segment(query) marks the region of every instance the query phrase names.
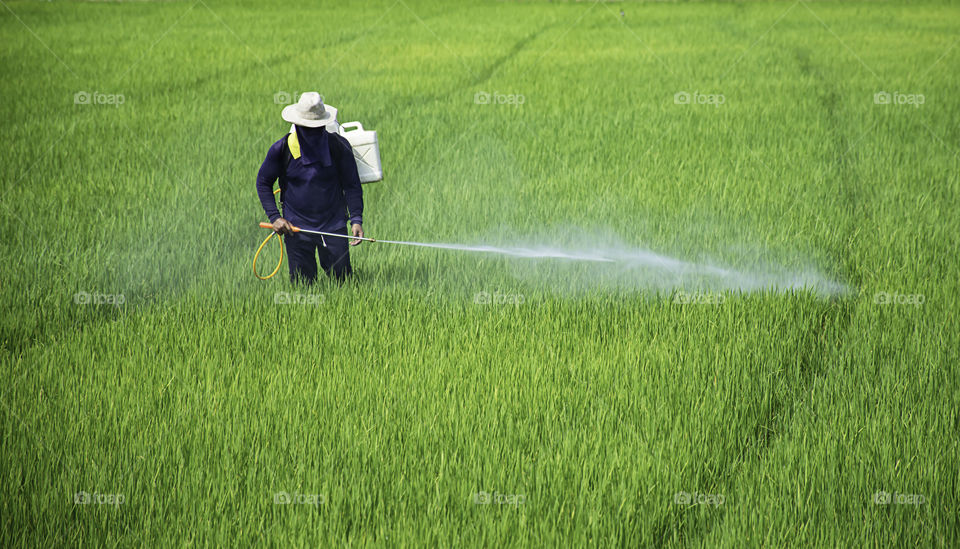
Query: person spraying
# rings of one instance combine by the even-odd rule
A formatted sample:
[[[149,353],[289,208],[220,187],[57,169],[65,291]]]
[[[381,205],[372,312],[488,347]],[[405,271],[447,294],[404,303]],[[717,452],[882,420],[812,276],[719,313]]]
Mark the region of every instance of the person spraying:
[[[272,144],[258,173],[256,185],[259,198],[274,231],[284,236],[291,281],[310,284],[316,281],[318,274],[317,258],[325,274],[341,282],[352,274],[347,238],[326,238],[308,231],[333,233],[356,237],[348,242],[353,247],[363,241],[362,217],[363,205],[361,182],[351,145],[343,136],[328,132],[325,128],[335,117],[325,106],[322,98],[316,91],[301,94],[298,102],[283,108],[282,119],[295,125],[295,131]],[[278,209],[274,196],[273,184],[279,180],[282,213]]]

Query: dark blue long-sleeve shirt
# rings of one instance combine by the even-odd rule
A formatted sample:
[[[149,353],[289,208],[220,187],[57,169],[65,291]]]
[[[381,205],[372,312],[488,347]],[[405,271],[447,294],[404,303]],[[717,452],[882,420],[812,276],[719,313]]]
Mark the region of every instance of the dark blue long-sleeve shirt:
[[[271,146],[257,176],[257,191],[264,210],[271,223],[281,216],[273,194],[273,184],[282,175],[287,183],[283,195],[283,217],[297,227],[318,231],[335,232],[345,227],[348,214],[351,223],[362,223],[363,202],[361,185],[355,159],[349,142],[342,136],[330,133],[322,136],[323,129],[306,129],[297,127],[301,150],[301,157],[291,159],[286,144],[286,136]],[[329,146],[329,156],[325,153]]]

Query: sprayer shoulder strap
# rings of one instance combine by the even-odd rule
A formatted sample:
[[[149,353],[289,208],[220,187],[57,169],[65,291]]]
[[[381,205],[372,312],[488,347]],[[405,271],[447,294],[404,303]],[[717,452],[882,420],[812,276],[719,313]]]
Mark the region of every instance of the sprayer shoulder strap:
[[[288,133],[286,141],[288,150],[291,153],[287,160],[287,167],[292,159],[300,158],[301,154],[300,147],[297,135],[295,131]]]
[[[283,204],[286,185],[286,175],[292,160],[291,142],[290,135],[294,136],[292,142],[296,143],[296,137],[295,133],[290,133],[284,138],[281,147],[281,153],[284,158],[284,167],[278,178],[280,192],[279,199],[281,205]],[[297,152],[299,157],[299,145],[297,142]]]
[[[334,148],[334,141],[339,134],[335,133],[330,133],[328,140],[328,148],[330,152],[332,162],[339,172],[340,167],[339,160],[339,156]]]

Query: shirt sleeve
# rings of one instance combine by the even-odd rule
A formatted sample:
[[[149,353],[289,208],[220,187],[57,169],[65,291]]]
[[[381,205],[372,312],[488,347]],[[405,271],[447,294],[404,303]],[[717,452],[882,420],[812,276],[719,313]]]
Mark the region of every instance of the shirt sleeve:
[[[274,183],[282,172],[285,164],[283,156],[283,140],[281,139],[272,145],[268,151],[267,155],[258,172],[256,184],[257,192],[263,208],[268,218],[272,222],[281,217],[280,213],[277,206],[273,191],[273,187]]]
[[[351,223],[362,224],[363,204],[362,190],[355,158],[351,147],[346,139],[338,135],[332,135],[338,145],[333,149],[337,155],[337,164],[340,178],[341,186],[347,206]]]

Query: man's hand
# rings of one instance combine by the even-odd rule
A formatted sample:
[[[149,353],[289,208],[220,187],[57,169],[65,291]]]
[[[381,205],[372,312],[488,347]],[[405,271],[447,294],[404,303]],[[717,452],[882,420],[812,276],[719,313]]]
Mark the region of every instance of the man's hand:
[[[286,234],[288,235],[293,233],[293,227],[288,221],[281,217],[275,220],[272,224],[274,231],[280,234]]]
[[[356,237],[363,238],[364,234],[361,224],[355,222],[352,226],[352,236]],[[351,240],[349,245],[354,246],[359,245],[363,240]]]

